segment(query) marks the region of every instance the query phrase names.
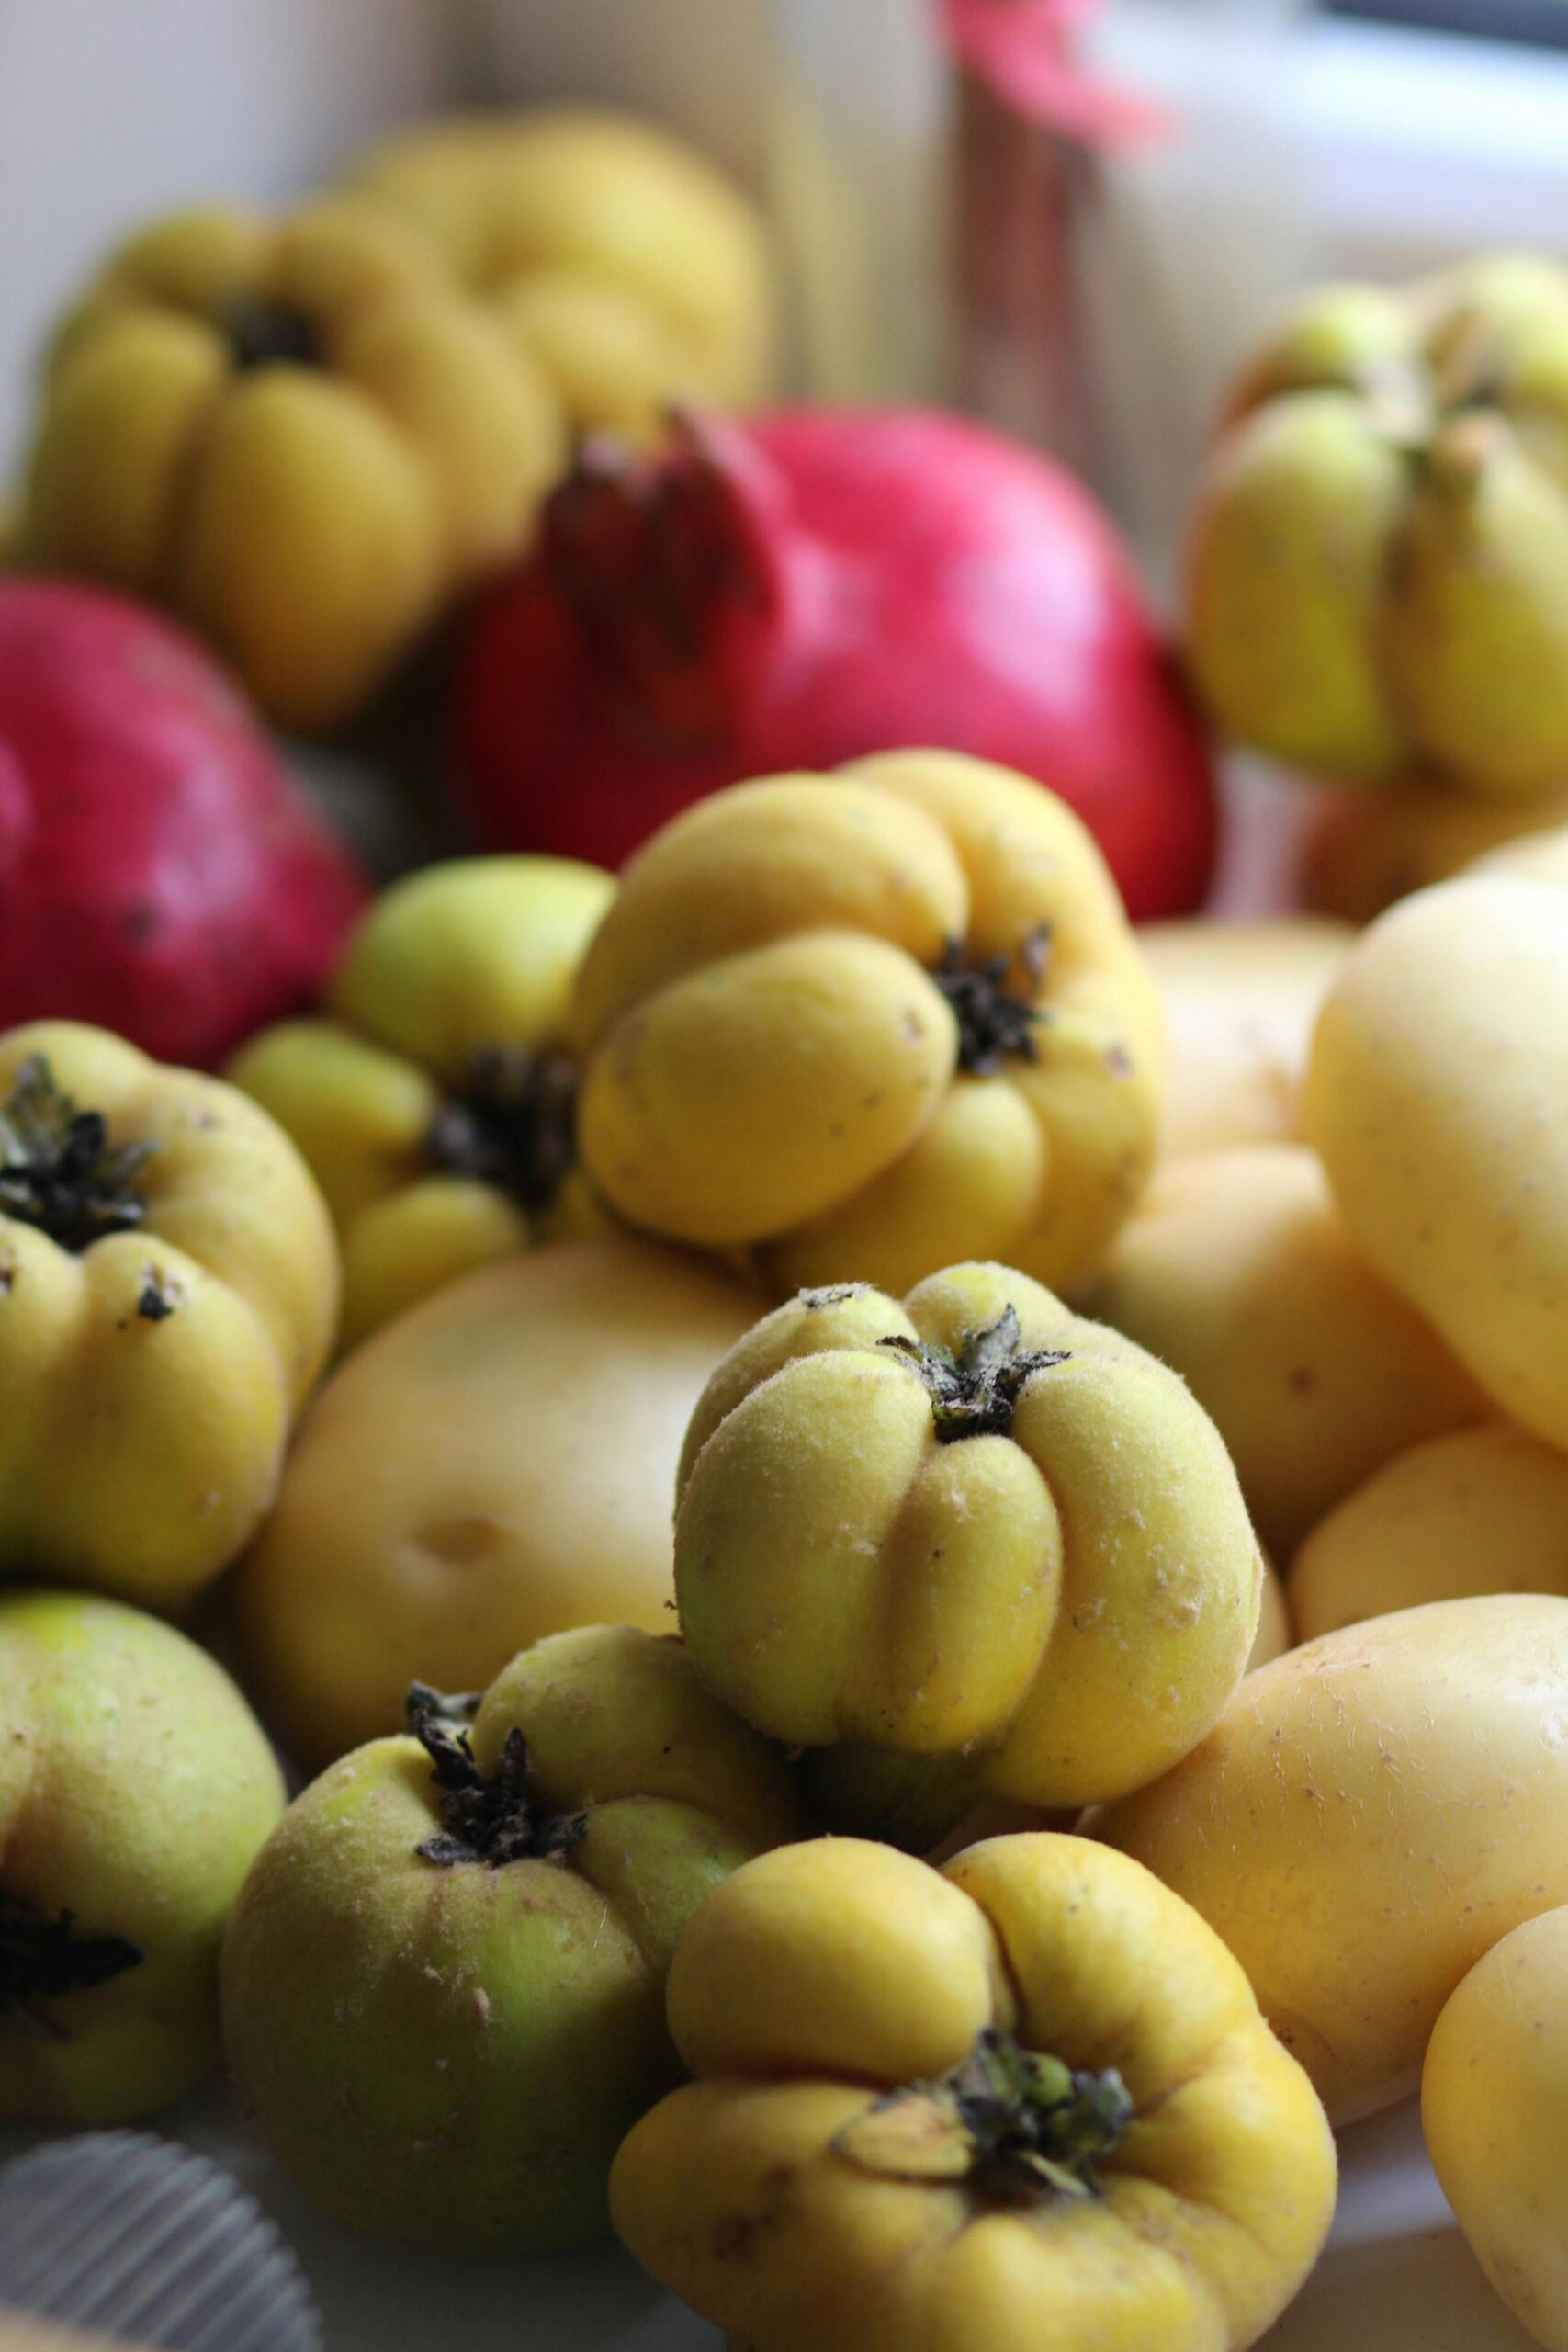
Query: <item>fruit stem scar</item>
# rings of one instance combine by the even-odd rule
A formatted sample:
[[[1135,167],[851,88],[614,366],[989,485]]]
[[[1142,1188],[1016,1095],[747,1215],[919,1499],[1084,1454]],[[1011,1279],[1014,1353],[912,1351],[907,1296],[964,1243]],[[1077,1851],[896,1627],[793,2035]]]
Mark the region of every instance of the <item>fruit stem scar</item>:
[[[118,1935],[78,1936],[69,1908],[49,1918],[11,1895],[0,1894],[0,2029],[9,2026],[38,2038],[57,2041],[68,2039],[66,2028],[39,2009],[37,2004],[100,1985],[141,1963],[146,1956],[141,1948]]]
[[[959,1068],[978,1075],[995,1074],[1010,1057],[1035,1063],[1039,1058],[1037,1029],[1049,1016],[1036,1001],[1050,956],[1050,925],[1043,922],[1023,935],[1017,950],[1032,990],[1026,997],[1010,990],[1005,985],[1014,958],[1001,952],[978,967],[966,962],[964,942],[951,938],[931,977],[952,1008],[959,1029]]]
[[[252,292],[237,292],[225,303],[220,322],[236,369],[242,373],[265,365],[282,364],[308,367],[321,366],[323,356],[318,333],[310,321],[300,311]]]
[[[524,1859],[543,1859],[566,1853],[587,1834],[587,1813],[554,1813],[528,1788],[528,1756],[523,1732],[514,1726],[506,1736],[500,1763],[493,1773],[484,1774],[475,1758],[466,1725],[472,1722],[480,1702],[476,1694],[451,1699],[419,1682],[411,1686],[405,1704],[408,1727],[435,1766],[430,1778],[439,1790],[443,1827],[415,1849],[420,1857],[446,1869],[460,1863],[481,1863],[492,1869]]]
[[[956,1353],[940,1343],[912,1340],[897,1334],[884,1337],[877,1344],[901,1355],[929,1391],[935,1435],[942,1444],[983,1434],[1009,1434],[1021,1390],[1036,1372],[1051,1369],[1069,1360],[1069,1350],[1023,1350],[1018,1314],[1010,1304],[994,1323],[964,1338]]]
[[[102,1238],[141,1227],[147,1206],[135,1183],[140,1171],[159,1147],[150,1138],[117,1147],[109,1144],[104,1114],[79,1108],[73,1098],[58,1086],[46,1056],[34,1053],[20,1064],[9,1092],[0,1103],[0,1215],[37,1227],[69,1252],[83,1253]]]
[[[837,2133],[830,2143],[835,2153],[862,2170],[893,2179],[940,2182],[967,2181],[1009,2201],[1030,2201],[1056,2194],[1082,2201],[1102,2194],[1097,2166],[1114,2152],[1134,2115],[1134,2106],[1121,2075],[1114,2067],[1097,2073],[1071,2069],[1059,2057],[1026,2049],[998,2029],[985,2030],[965,2059],[934,2081],[904,2085],[881,2098]]]
[[[471,1057],[466,1082],[438,1107],[424,1136],[425,1157],[440,1171],[488,1182],[533,1213],[547,1209],[575,1165],[576,1069],[567,1055],[495,1045],[479,1049]]]

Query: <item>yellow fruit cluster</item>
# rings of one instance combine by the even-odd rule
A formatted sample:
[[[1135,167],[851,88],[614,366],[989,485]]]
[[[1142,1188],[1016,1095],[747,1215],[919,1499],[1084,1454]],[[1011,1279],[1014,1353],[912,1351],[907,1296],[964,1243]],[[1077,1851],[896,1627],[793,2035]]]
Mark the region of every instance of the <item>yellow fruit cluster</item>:
[[[1139,937],[1081,823],[1042,786],[937,749],[716,792],[669,824],[619,876],[547,858],[453,859],[388,890],[352,939],[319,1008],[246,1044],[221,1078],[156,1067],[119,1039],[68,1022],[0,1035],[0,2117],[111,2122],[153,2112],[211,2066],[220,2044],[260,2133],[315,2202],[349,2226],[440,2253],[546,2253],[604,2236],[752,2352],[1239,2352],[1258,2340],[1304,2284],[1337,2194],[1334,2130],[1419,2089],[1428,2144],[1489,2275],[1551,2352],[1568,2352],[1568,830],[1521,842],[1465,820],[1359,934],[1348,920],[1167,925]],[[732,391],[761,340],[743,217],[605,125],[457,126],[373,156],[338,195],[280,225],[211,213],[151,234],[89,296],[64,334],[34,465],[29,526],[117,531],[157,566],[204,500],[257,491],[219,461],[333,412],[345,446],[410,447],[471,554],[514,497],[434,353],[522,368],[591,417],[622,396],[633,424],[668,367]],[[1475,647],[1542,611],[1494,548],[1461,592],[1442,570],[1548,466],[1551,385],[1533,336],[1554,281],[1496,268],[1415,303],[1337,297],[1305,316],[1248,379],[1200,544],[1194,660],[1217,700],[1259,695],[1278,750],[1393,768],[1409,736],[1457,766],[1474,714],[1461,702]],[[1490,788],[1555,774],[1557,712],[1500,729]],[[333,362],[236,357],[235,271],[247,334],[304,319]],[[1399,864],[1399,828],[1355,848],[1357,918]],[[1422,461],[1377,404],[1420,379]],[[1516,374],[1483,403],[1474,338],[1505,336]],[[1433,683],[1423,632],[1457,632],[1466,661]],[[288,1809],[267,1734],[314,1778]],[[290,615],[329,665],[348,641]],[[107,487],[127,417],[148,437]]]
[[[12,559],[30,568],[77,572],[173,606],[214,643],[276,722],[306,733],[332,731],[355,714],[458,594],[524,550],[543,495],[563,469],[572,431],[608,425],[647,440],[682,396],[728,405],[756,398],[767,380],[772,336],[770,277],[761,227],[747,199],[698,155],[648,125],[603,112],[557,110],[429,127],[387,144],[352,164],[342,186],[275,218],[230,203],[196,207],[151,222],[110,255],[53,334],[10,541]]]

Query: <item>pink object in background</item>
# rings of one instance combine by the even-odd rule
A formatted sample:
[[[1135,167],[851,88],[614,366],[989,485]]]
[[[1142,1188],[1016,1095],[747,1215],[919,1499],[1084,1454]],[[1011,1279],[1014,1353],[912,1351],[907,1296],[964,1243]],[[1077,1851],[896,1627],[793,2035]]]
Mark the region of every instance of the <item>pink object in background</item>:
[[[937,0],[940,30],[957,69],[955,143],[957,390],[963,404],[1047,448],[1091,480],[1101,471],[1085,354],[1085,307],[1079,279],[1082,221],[1096,195],[1100,153],[1164,135],[1170,120],[1157,103],[1093,75],[1077,56],[1076,39],[1102,0]]]
[[[1032,775],[1066,799],[1094,832],[1135,917],[1185,913],[1201,902],[1213,869],[1217,819],[1207,745],[1114,530],[1079,483],[1035,454],[968,420],[925,409],[820,408],[773,411],[744,423],[691,419],[670,452],[649,459],[595,450],[549,503],[536,556],[479,605],[459,648],[452,723],[457,786],[486,846],[572,854],[614,866],[685,805],[723,785],[786,769],[823,770],[880,749],[937,746],[988,758]]]
[[[0,1029],[39,1017],[65,1017],[112,1028],[163,1060],[210,1067],[257,1026],[308,1005],[332,967],[369,890],[356,863],[310,807],[255,718],[212,659],[178,629],[125,598],[73,582],[19,576],[0,582]]]

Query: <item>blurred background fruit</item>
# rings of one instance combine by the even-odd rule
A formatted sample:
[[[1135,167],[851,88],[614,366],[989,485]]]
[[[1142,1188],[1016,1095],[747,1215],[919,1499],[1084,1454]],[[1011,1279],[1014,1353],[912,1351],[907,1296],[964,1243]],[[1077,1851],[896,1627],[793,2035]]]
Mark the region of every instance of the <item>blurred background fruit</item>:
[[[54,334],[25,476],[13,550],[24,564],[84,573],[176,606],[228,655],[270,717],[304,731],[330,730],[352,714],[456,591],[519,548],[564,450],[564,420],[553,390],[518,342],[454,281],[424,236],[368,198],[345,193],[317,198],[275,219],[234,204],[192,209],[149,223],[109,258]]]
[[[48,1015],[113,1027],[161,1060],[210,1067],[254,1028],[312,1001],[368,895],[357,864],[317,816],[224,673],[182,631],[130,600],[81,583],[17,576],[0,581],[0,1029]]]
[[[419,224],[462,283],[489,299],[521,348],[551,382],[577,428],[608,428],[641,440],[658,436],[672,399],[697,399],[728,408],[753,402],[768,388],[774,336],[771,267],[761,217],[740,188],[701,153],[649,121],[600,108],[547,107],[521,113],[440,119],[382,142],[350,164],[344,179]]]
[[[1135,918],[1188,911],[1201,900],[1212,873],[1218,824],[1207,748],[1130,564],[1107,520],[1074,479],[1031,451],[961,417],[932,411],[800,409],[731,423],[688,417],[668,453],[637,460],[593,444],[547,505],[536,555],[481,602],[459,644],[451,725],[456,789],[488,846],[549,850],[614,866],[691,799],[745,777],[830,766],[874,750],[939,746],[1000,763],[1049,786],[1093,831]]]
[[[1193,673],[1216,724],[1239,741],[1324,775],[1378,784],[1426,763],[1477,792],[1520,799],[1552,793],[1568,775],[1568,269],[1541,256],[1491,254],[1402,291],[1332,284],[1297,300],[1242,368],[1197,509],[1187,596]]]

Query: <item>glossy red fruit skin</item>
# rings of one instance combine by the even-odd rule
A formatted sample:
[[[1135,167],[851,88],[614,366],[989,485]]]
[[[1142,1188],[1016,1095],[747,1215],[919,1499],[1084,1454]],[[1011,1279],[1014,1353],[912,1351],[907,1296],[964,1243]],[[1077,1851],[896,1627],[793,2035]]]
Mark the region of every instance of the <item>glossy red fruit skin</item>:
[[[0,582],[0,1029],[40,1016],[75,1019],[115,1030],[163,1061],[211,1068],[254,1029],[311,1002],[369,895],[359,865],[312,810],[252,712],[211,658],[176,628],[127,598],[73,582],[19,575]]]
[[[1206,896],[1218,842],[1213,772],[1204,734],[1114,531],[1085,490],[1056,466],[972,421],[929,410],[798,408],[735,422],[687,417],[662,459],[635,461],[594,448],[549,504],[536,553],[479,602],[459,640],[451,721],[451,779],[474,829],[488,847],[544,850],[617,865],[661,824],[699,796],[742,778],[797,768],[819,771],[878,749],[940,746],[987,758],[1032,775],[1068,802],[1092,829],[1136,919],[1190,912]]]

